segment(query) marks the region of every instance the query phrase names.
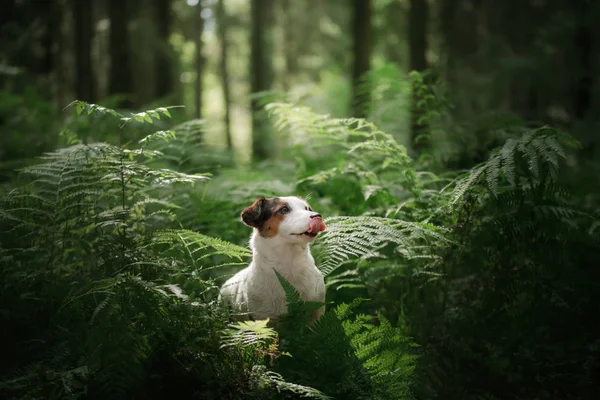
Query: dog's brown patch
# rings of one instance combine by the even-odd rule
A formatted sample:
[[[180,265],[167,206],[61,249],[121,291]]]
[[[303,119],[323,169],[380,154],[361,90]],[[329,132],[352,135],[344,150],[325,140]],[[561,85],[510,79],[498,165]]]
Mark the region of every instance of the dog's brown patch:
[[[250,206],[243,210],[241,214],[241,220],[248,226],[258,229],[260,235],[264,237],[274,237],[278,232],[279,226],[285,217],[286,216],[278,212],[286,203],[278,198],[269,198],[271,199],[261,198],[257,200]]]
[[[281,222],[285,219],[285,215],[278,212],[280,208],[286,205],[286,202],[279,200],[274,206],[271,217],[265,221],[262,227],[259,231],[260,235],[264,237],[272,237],[277,235]]]

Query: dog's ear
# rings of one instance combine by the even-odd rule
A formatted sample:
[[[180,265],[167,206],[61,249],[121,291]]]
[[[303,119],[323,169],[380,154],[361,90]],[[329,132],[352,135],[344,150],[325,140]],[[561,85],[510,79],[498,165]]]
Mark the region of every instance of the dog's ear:
[[[269,201],[263,197],[261,197],[255,201],[252,205],[244,209],[241,214],[241,219],[246,225],[251,227],[260,229],[264,223],[270,218],[272,213],[270,208]]]

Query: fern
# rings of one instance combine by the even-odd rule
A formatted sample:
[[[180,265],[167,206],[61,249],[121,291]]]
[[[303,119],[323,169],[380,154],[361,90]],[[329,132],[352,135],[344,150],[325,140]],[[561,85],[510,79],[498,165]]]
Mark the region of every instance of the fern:
[[[174,130],[168,130],[166,131],[158,131],[141,139],[140,139],[139,143],[143,144],[147,144],[149,143],[160,139],[168,143],[171,139],[172,140],[176,139],[177,136]]]
[[[284,291],[286,298],[287,314],[283,317],[284,323],[287,327],[286,329],[291,329],[296,332],[302,331],[306,325],[311,321],[312,313],[325,305],[324,303],[318,302],[311,302],[301,300],[299,292],[277,271],[275,269],[274,271]]]
[[[267,327],[269,320],[265,320],[253,321],[244,321],[231,324],[228,330],[224,331],[223,340],[223,347],[229,347],[238,345],[247,346],[259,345],[263,346],[277,337],[276,332],[271,328]]]
[[[132,121],[135,121],[141,123],[148,123],[152,124],[154,120],[161,120],[161,114],[171,119],[171,115],[168,109],[171,108],[182,107],[184,106],[171,106],[169,107],[160,107],[156,109],[131,114],[131,117],[123,117],[120,119],[124,122],[122,126],[123,126]]]
[[[550,128],[544,127],[527,133],[520,139],[509,139],[503,147],[493,152],[487,161],[474,168],[465,176],[458,180],[453,190],[451,204],[456,204],[464,199],[465,194],[477,188],[480,183],[485,182],[490,193],[496,198],[503,191],[510,190],[517,185],[537,185],[555,181],[559,167],[559,158],[566,159],[566,150],[577,147],[577,142],[569,136]]]
[[[274,125],[278,130],[294,132],[292,139],[297,151],[302,151],[305,157],[311,154],[319,154],[335,152],[347,153],[348,161],[341,167],[336,167],[332,170],[321,172],[320,178],[307,177],[300,181],[320,180],[328,174],[339,172],[346,174],[350,174],[367,179],[373,179],[375,174],[399,169],[403,171],[403,178],[400,183],[410,189],[415,185],[414,176],[410,167],[411,162],[404,147],[399,144],[392,136],[383,132],[372,123],[361,119],[352,118],[348,119],[340,119],[330,118],[326,115],[319,115],[314,113],[307,108],[281,103],[271,103],[266,108],[274,121]]]
[[[373,383],[376,398],[406,398],[410,396],[410,387],[411,377],[414,371],[416,359],[414,352],[411,348],[416,347],[409,338],[404,335],[400,328],[393,327],[383,315],[377,314],[378,325],[371,324],[372,318],[364,315],[358,315],[355,321],[347,320],[343,322],[344,329],[357,356],[367,371]]]
[[[393,328],[381,314],[379,326],[371,324],[371,318],[360,314],[354,321],[350,319],[352,312],[364,299],[357,299],[351,304],[341,304],[334,310],[327,312],[307,330],[301,328],[308,320],[303,311],[314,310],[319,304],[311,304],[301,301],[297,291],[281,275],[277,274],[286,294],[286,299],[289,314],[281,320],[280,328],[284,333],[281,347],[292,354],[292,358],[279,359],[279,368],[295,380],[306,382],[330,395],[343,398],[365,398],[404,399],[409,398],[411,377],[414,367],[415,356],[410,352],[411,340],[402,334],[399,328]],[[334,387],[326,387],[324,382],[340,382]]]
[[[252,371],[252,376],[253,386],[259,389],[263,389],[265,387],[274,387],[279,392],[285,392],[302,397],[307,398],[326,400],[331,398],[320,391],[316,389],[306,386],[288,382],[284,380],[282,376],[276,372],[267,370],[264,366],[255,366]]]
[[[222,331],[222,348],[241,348],[246,354],[245,359],[251,365],[250,384],[258,391],[262,391],[270,388],[275,389],[277,393],[285,392],[301,396],[306,398],[325,399],[330,398],[318,390],[311,387],[289,382],[285,380],[279,373],[268,370],[265,366],[260,364],[263,356],[269,357],[271,365],[280,356],[290,356],[289,353],[279,351],[277,340],[278,336],[275,330],[267,326],[269,319],[258,321],[247,321],[230,324],[228,329]],[[249,348],[252,352],[246,352]]]
[[[112,109],[95,104],[88,103],[80,100],[75,100],[65,107],[65,109],[74,107],[78,116],[84,113],[88,115],[95,113],[102,115],[108,115],[121,118],[119,119],[123,122],[122,127],[132,121],[136,121],[140,123],[148,123],[152,124],[153,120],[161,120],[161,115],[171,118],[170,109],[184,107],[182,106],[176,106],[162,107],[137,113],[131,113],[131,117],[126,117],[122,114]]]
[[[185,260],[189,267],[202,268],[202,263],[212,259],[219,259],[234,260],[227,265],[244,265],[251,254],[249,250],[217,238],[213,238],[199,233],[185,230],[168,230],[166,231],[157,231],[154,235],[149,246],[160,248],[167,248],[171,251],[177,251],[178,255],[173,258],[176,260]],[[215,269],[214,260],[207,265],[212,265]]]
[[[85,112],[87,115],[91,115],[93,113],[98,113],[102,115],[111,115],[117,117],[121,117],[123,115],[112,109],[108,108],[95,104],[88,103],[80,100],[75,100],[65,107],[65,109],[74,107],[78,116]]]
[[[485,394],[486,382],[501,380],[506,394],[526,399],[544,392],[547,397],[565,396],[564,387],[574,388],[570,393],[596,393],[589,385],[579,385],[590,373],[590,368],[582,368],[554,344],[567,339],[586,355],[585,340],[575,337],[571,326],[581,326],[580,318],[590,318],[594,311],[583,303],[597,300],[598,285],[589,280],[593,255],[598,251],[597,222],[588,206],[592,196],[569,197],[564,164],[578,143],[568,135],[547,127],[531,130],[513,129],[522,136],[509,138],[503,146],[491,152],[489,158],[456,179],[453,171],[442,176],[417,169],[399,145],[375,127],[357,120],[331,118],[288,103],[267,106],[278,130],[293,133],[289,139],[296,162],[299,191],[315,191],[332,213],[357,216],[328,218],[328,229],[313,244],[317,264],[327,276],[328,288],[346,289],[327,293],[336,300],[358,295],[375,298],[368,311],[379,310],[389,321],[405,315],[410,329],[424,345],[425,361],[418,373],[424,399],[442,393],[448,397],[464,397],[465,388],[475,395]],[[378,342],[366,341],[364,359],[352,351],[366,372],[372,366],[402,364],[402,356],[388,359]],[[336,369],[332,366],[320,369],[318,353],[333,357],[316,339],[309,348],[293,341],[289,350],[294,354],[306,354],[307,362],[325,376]],[[330,338],[345,335],[333,325],[330,311],[313,327],[329,326],[327,333],[318,338],[329,348],[348,348]],[[372,387],[355,373],[353,382],[343,381],[356,394],[374,393]],[[414,232],[403,221],[421,221],[428,229]],[[308,381],[320,390],[318,376],[311,375]],[[494,139],[506,138],[511,132],[493,132]],[[381,358],[369,365],[369,355],[381,354]],[[342,397],[352,396],[345,392],[324,391]],[[361,316],[356,318],[364,325],[373,318]],[[359,365],[347,359],[343,365]],[[588,332],[598,332],[586,323]],[[384,321],[383,331],[392,326]],[[290,360],[280,360],[287,366]]]
[[[365,259],[380,256],[377,251],[390,244],[394,245],[396,254],[409,259],[423,257],[436,257],[434,248],[443,243],[448,243],[449,239],[445,235],[445,230],[428,223],[413,223],[395,219],[371,217],[333,217],[326,220],[328,228],[326,232],[320,235],[313,247],[318,267],[326,277],[342,265],[352,259]]]
[[[80,144],[48,153],[22,171],[19,186],[3,188],[0,206],[0,309],[7,337],[0,347],[6,361],[0,371],[0,398],[82,397],[163,398],[175,394],[188,398],[408,398],[417,390],[420,398],[464,396],[466,387],[473,396],[486,396],[487,382],[495,382],[514,398],[559,397],[567,388],[577,397],[591,392],[596,351],[588,346],[598,335],[592,323],[600,289],[589,273],[598,249],[598,216],[567,190],[558,174],[575,141],[547,127],[528,132],[492,152],[489,158],[443,188],[456,175],[419,171],[397,140],[369,122],[357,119],[334,119],[288,103],[268,106],[277,127],[288,135],[293,162],[263,165],[249,172],[216,169],[223,159],[205,154],[206,123],[196,120],[159,131],[123,147],[104,143]],[[313,325],[308,318],[322,303],[306,303],[282,276],[278,276],[287,298],[288,315],[269,328],[267,321],[231,322],[228,310],[215,301],[218,278],[246,264],[251,254],[245,247],[248,231],[240,228],[239,211],[257,196],[311,191],[313,206],[327,216],[328,229],[312,244],[316,260],[327,280],[330,309]],[[96,105],[74,102],[78,114],[114,118],[125,130],[169,117],[161,108],[127,115]],[[568,343],[569,357],[556,343]],[[295,172],[298,182],[288,181]]]
[[[267,106],[276,127],[283,134],[293,133],[290,137],[294,157],[302,162],[298,163],[299,188],[304,191],[316,190],[323,195],[328,197],[343,214],[357,213],[361,214],[367,211],[374,215],[385,216],[402,211],[403,216],[409,219],[423,219],[427,215],[412,215],[420,209],[412,205],[421,201],[426,201],[435,196],[435,190],[441,181],[434,173],[417,171],[405,148],[391,135],[384,132],[371,122],[360,119],[339,119],[317,114],[305,107],[278,103]],[[409,207],[399,207],[400,203]]]
[[[182,352],[162,353],[169,346],[184,346],[198,353],[218,349],[217,333],[226,323],[226,315],[216,312],[211,293],[216,287],[208,273],[200,277],[197,273],[233,262],[238,263],[248,256],[248,250],[222,240],[184,230],[176,231],[178,203],[160,198],[161,188],[208,181],[208,174],[194,174],[154,167],[151,163],[161,158],[163,153],[147,147],[158,139],[174,140],[172,132],[159,132],[141,141],[141,148],[123,148],[104,143],[80,144],[47,153],[37,163],[21,170],[24,183],[2,197],[0,209],[1,255],[0,281],[3,287],[0,304],[14,303],[15,309],[5,320],[11,328],[1,351],[19,361],[13,366],[14,374],[3,371],[0,380],[0,396],[12,398],[43,397],[52,390],[58,398],[80,396],[85,388],[92,397],[136,397],[142,381],[147,380],[148,367],[157,359],[179,366],[175,360]],[[82,114],[98,113],[119,119],[120,114],[101,107],[78,102],[74,104]],[[198,368],[196,360],[188,359],[185,371],[178,372],[183,376]],[[202,336],[202,329],[208,332],[208,338],[200,341],[184,340],[185,336]],[[237,368],[233,359],[225,357],[222,363],[233,369]],[[39,319],[30,320],[25,315],[38,315]],[[208,376],[222,374],[206,369]],[[146,112],[150,118],[157,118],[154,112]]]

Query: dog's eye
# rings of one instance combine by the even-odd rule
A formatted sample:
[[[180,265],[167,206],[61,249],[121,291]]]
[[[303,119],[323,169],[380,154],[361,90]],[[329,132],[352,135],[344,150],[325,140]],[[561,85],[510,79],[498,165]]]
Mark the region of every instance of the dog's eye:
[[[289,212],[290,210],[290,209],[287,205],[282,207],[281,206],[280,213],[284,214]]]
[[[308,207],[308,211],[312,212],[314,210],[310,207]]]

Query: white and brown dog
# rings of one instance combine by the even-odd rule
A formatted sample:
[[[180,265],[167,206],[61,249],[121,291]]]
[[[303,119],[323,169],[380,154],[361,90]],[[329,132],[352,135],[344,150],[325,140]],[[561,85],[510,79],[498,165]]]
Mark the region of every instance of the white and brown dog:
[[[274,271],[278,271],[299,293],[303,301],[325,302],[325,288],[323,276],[317,268],[309,248],[309,243],[322,231],[327,229],[319,213],[314,212],[307,202],[297,197],[278,197],[276,198],[260,198],[241,212],[241,221],[254,229],[250,242],[253,258],[248,267],[240,271],[226,282],[221,289],[221,298],[232,305],[234,310],[255,319],[276,319],[287,312],[285,293]],[[313,313],[313,322],[325,312],[323,307]]]

